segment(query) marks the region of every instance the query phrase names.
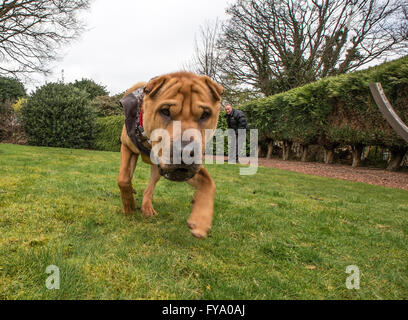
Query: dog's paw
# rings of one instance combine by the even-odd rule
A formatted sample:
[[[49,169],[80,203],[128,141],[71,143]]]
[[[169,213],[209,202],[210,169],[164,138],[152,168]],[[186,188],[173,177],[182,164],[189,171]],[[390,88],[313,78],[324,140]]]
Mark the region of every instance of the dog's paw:
[[[135,202],[132,198],[132,200],[126,201],[123,204],[123,210],[122,210],[125,215],[130,215],[133,211],[135,208]]]
[[[154,206],[142,206],[141,210],[143,215],[147,217],[149,217],[157,215],[157,213],[153,207]]]
[[[196,238],[201,239],[205,238],[207,235],[210,229],[210,227],[206,226],[200,226],[196,223],[193,221],[188,220],[187,224],[190,229],[191,234]]]
[[[132,209],[129,207],[124,207],[122,211],[124,215],[131,215],[132,213]]]

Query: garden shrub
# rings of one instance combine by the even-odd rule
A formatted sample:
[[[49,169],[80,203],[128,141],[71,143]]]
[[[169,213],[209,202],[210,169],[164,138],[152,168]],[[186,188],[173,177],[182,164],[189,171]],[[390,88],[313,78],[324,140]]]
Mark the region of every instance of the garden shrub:
[[[4,77],[0,77],[0,141],[7,142],[13,142],[14,136],[17,135],[19,136],[21,132],[21,127],[18,122],[16,115],[13,109],[13,105],[17,99],[27,96],[24,87],[21,82],[15,79],[11,78]],[[19,141],[22,139],[16,139]]]
[[[8,137],[9,135],[10,127],[9,120],[11,116],[13,111],[11,102],[6,100],[7,101],[1,102],[0,103],[0,141],[2,141]]]
[[[119,102],[120,98],[117,96],[110,97],[106,95],[107,96],[99,96],[95,98],[91,101],[91,106],[95,111],[98,117],[105,117],[109,116],[122,115],[123,113],[123,109]]]
[[[83,90],[88,93],[90,101],[91,100],[92,100],[98,96],[103,96],[108,95],[108,93],[105,86],[101,85],[90,79],[83,79],[81,80],[75,80],[75,81],[72,85],[77,88]]]
[[[12,106],[14,111],[17,115],[21,115],[21,109],[23,105],[27,103],[28,99],[25,97],[20,97]]]
[[[21,97],[25,97],[26,95],[25,89],[22,83],[16,79],[4,77],[0,77],[0,103],[4,103],[7,101],[11,101],[9,102],[14,103],[17,99]]]
[[[124,118],[123,114],[118,116],[113,116],[98,118],[96,122],[96,126],[94,144],[94,148],[98,150],[111,151],[120,151],[121,142],[120,139],[122,130],[124,123]]]
[[[94,133],[95,121],[95,114],[93,110],[89,105],[89,95],[84,91],[75,87],[71,84],[55,83],[48,83],[37,90],[21,108],[21,114],[24,128],[28,138],[28,143],[32,145],[71,148],[88,148],[92,146]]]
[[[14,105],[10,101],[6,101],[0,104],[0,141],[4,143],[25,144],[27,143],[26,135],[21,125],[20,117],[18,113],[13,110]]]

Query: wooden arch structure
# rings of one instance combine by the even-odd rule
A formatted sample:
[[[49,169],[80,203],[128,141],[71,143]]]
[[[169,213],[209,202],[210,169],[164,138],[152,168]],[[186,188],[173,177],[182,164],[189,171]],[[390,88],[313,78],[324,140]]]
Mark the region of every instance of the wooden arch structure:
[[[371,83],[369,86],[372,94],[377,105],[380,110],[387,121],[400,137],[404,139],[408,144],[408,127],[401,119],[394,110],[394,109],[388,100],[386,96],[380,83]]]

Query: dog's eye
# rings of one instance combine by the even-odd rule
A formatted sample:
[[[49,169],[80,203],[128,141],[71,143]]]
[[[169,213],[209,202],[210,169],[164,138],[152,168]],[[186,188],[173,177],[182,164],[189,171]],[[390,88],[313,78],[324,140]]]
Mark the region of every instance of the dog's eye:
[[[201,121],[208,119],[211,115],[211,113],[207,111],[204,111],[200,118],[200,120],[203,120]]]
[[[161,110],[159,111],[161,115],[167,118],[171,117],[170,116],[170,110],[167,108],[161,108],[163,109],[159,109]]]

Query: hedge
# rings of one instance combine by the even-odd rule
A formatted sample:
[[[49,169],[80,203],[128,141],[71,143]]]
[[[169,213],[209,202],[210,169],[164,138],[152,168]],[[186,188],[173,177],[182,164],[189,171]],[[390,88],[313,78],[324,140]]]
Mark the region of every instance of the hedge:
[[[408,123],[408,56],[397,60],[364,70],[344,75],[326,78],[286,92],[248,102],[240,107],[246,114],[251,127],[259,129],[259,135],[265,139],[269,139],[291,143],[297,142],[301,145],[319,144],[330,150],[338,145],[350,145],[354,147],[360,147],[366,145],[374,145],[386,147],[392,150],[406,150],[407,145],[405,141],[396,134],[383,117],[373,99],[369,87],[370,82],[380,82],[388,98],[403,121]]]
[[[97,83],[93,80],[89,79],[84,79],[80,80],[75,80],[75,81],[72,85],[77,88],[83,90],[88,93],[90,101],[99,96],[103,96],[108,95],[108,93],[105,86],[102,85]]]
[[[96,122],[96,126],[94,143],[94,147],[96,150],[113,151],[120,151],[121,142],[120,139],[123,126],[124,122],[124,115],[118,116],[113,116],[98,118]]]

